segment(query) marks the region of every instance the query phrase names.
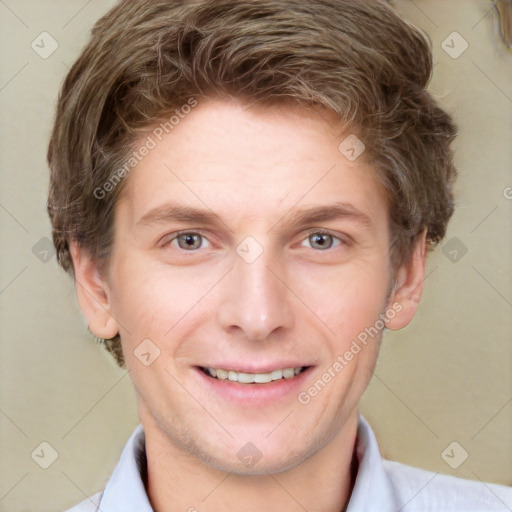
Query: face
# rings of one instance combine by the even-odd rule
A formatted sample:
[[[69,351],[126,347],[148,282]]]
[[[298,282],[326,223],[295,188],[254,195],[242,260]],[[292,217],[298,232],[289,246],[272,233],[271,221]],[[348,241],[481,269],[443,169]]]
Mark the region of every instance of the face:
[[[357,415],[358,402],[372,374],[377,356],[383,312],[392,307],[388,295],[390,285],[388,208],[385,195],[363,155],[351,163],[337,148],[344,136],[321,117],[286,108],[252,108],[233,102],[212,101],[201,103],[150,151],[129,176],[116,208],[114,241],[108,276],[109,309],[118,326],[128,369],[135,386],[142,423],[147,428],[157,429],[175,448],[194,454],[211,466],[239,473],[282,471],[304,461],[336,439],[345,424]],[[243,464],[240,449],[248,443],[263,456],[254,469]]]

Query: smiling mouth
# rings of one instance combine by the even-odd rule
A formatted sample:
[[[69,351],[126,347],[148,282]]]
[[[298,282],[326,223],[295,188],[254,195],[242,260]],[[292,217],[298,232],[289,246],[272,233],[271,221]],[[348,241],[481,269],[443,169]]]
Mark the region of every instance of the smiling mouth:
[[[232,382],[237,382],[243,384],[263,384],[284,379],[288,380],[293,378],[307,369],[308,366],[292,368],[294,367],[279,369],[266,373],[248,373],[218,368],[205,367],[201,367],[201,370],[209,377],[219,380],[228,380]]]

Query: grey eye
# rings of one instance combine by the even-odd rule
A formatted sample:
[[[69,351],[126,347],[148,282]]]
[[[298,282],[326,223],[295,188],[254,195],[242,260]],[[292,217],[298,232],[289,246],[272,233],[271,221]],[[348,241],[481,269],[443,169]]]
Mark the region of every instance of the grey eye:
[[[178,242],[178,246],[182,249],[187,250],[192,250],[200,248],[202,243],[202,235],[195,233],[182,233],[175,238]]]
[[[328,249],[333,246],[334,238],[332,235],[325,233],[316,233],[309,235],[308,239],[312,248],[319,249]]]

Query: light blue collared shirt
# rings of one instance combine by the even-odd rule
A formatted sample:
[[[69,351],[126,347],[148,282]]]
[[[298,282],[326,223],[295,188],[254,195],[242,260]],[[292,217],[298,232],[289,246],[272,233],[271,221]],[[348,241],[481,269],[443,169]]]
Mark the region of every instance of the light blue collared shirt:
[[[359,465],[354,487],[346,512],[512,512],[512,487],[467,480],[414,468],[403,464],[382,459],[374,433],[364,418],[360,417],[357,438],[357,453]],[[144,432],[140,424],[132,434],[125,447],[118,463],[103,492],[98,493],[66,512],[154,512],[147,496],[137,461],[141,451],[144,447]]]

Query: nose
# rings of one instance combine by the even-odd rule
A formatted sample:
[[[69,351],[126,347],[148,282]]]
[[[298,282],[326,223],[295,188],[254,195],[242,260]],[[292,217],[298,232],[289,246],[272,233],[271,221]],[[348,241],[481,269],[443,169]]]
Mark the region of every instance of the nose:
[[[223,283],[218,312],[218,318],[221,328],[232,333],[239,331],[239,335],[250,341],[264,341],[274,332],[290,329],[293,324],[293,316],[291,306],[292,294],[287,287],[285,276],[269,255],[264,251],[254,262],[248,262],[235,254],[234,266]]]

